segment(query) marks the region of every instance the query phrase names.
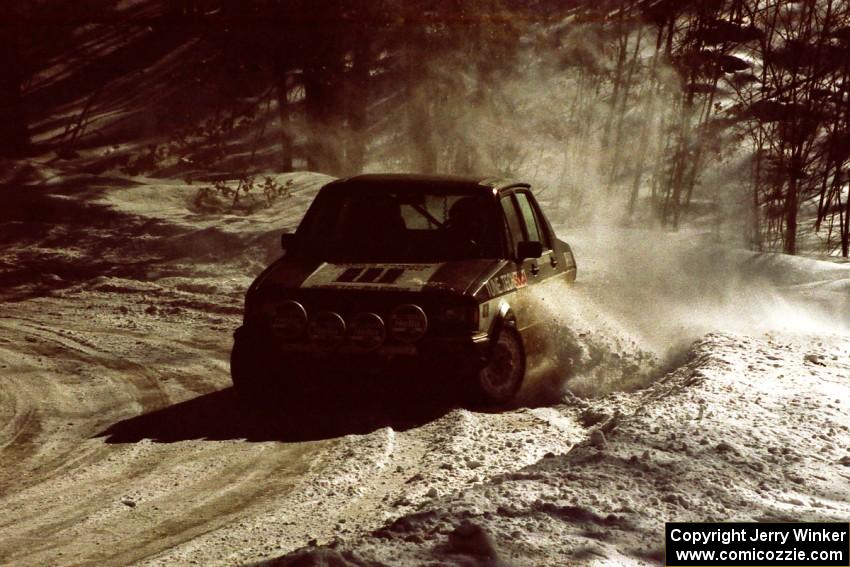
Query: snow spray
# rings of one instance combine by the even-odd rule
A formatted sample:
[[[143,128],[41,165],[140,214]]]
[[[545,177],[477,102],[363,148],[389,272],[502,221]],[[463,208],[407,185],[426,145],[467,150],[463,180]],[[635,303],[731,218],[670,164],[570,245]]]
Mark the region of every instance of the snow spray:
[[[565,387],[578,395],[590,396],[640,388],[682,363],[691,344],[709,331],[741,334],[782,333],[823,335],[849,333],[850,320],[850,266],[776,254],[756,254],[745,250],[724,248],[687,233],[668,234],[644,230],[607,229],[603,231],[565,234],[576,252],[579,269],[577,283],[533,286],[539,305],[556,324],[553,359],[559,362],[558,375],[562,393]]]

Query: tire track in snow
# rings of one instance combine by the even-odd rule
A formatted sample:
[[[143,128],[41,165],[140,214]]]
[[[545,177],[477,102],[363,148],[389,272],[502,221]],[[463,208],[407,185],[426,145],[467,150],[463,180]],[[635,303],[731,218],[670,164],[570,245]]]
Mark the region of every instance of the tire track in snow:
[[[12,342],[0,342],[0,364],[15,365],[15,377],[2,381],[0,409],[16,426],[4,422],[7,445],[1,452],[0,478],[12,479],[0,501],[0,563],[76,565],[122,564],[167,565],[194,561],[215,565],[227,565],[276,555],[308,544],[358,536],[439,496],[533,462],[548,452],[564,453],[579,435],[542,408],[495,414],[455,410],[402,430],[380,426],[372,432],[299,442],[243,441],[239,428],[212,441],[204,436],[205,427],[170,442],[156,442],[156,429],[128,442],[106,442],[96,434],[115,424],[229,385],[226,370],[227,336],[207,314],[185,308],[175,316],[148,315],[143,312],[152,297],[130,305],[123,294],[71,291],[65,296],[15,303],[15,318],[0,319],[0,333]],[[12,435],[10,427],[29,432],[31,443]],[[167,423],[178,426],[183,413]]]

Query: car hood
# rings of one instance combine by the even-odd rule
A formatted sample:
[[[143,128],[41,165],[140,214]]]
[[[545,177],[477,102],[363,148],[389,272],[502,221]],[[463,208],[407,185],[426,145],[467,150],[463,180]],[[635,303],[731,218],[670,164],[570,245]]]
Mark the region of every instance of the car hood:
[[[281,261],[271,266],[256,283],[257,287],[281,287],[307,289],[316,288],[342,290],[407,291],[419,292],[444,291],[462,294],[473,294],[504,261],[489,259],[472,259],[437,263],[323,263],[311,266],[300,265]]]

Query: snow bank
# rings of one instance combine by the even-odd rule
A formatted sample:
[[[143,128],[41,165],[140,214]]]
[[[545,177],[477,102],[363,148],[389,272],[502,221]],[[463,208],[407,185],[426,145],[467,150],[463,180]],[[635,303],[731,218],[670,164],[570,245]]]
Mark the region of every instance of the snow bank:
[[[558,409],[575,415],[587,425],[586,439],[564,455],[550,454],[536,464],[429,503],[367,536],[316,549],[305,548],[274,564],[293,565],[308,558],[338,558],[340,565],[404,564],[479,565],[532,565],[541,566],[617,564],[656,565],[662,561],[663,521],[843,521],[850,513],[850,489],[845,481],[850,461],[847,443],[850,419],[843,406],[850,397],[850,341],[840,336],[820,340],[711,334],[693,346],[688,363],[639,393],[618,395],[590,402],[576,399]]]
[[[130,187],[118,187],[105,190],[95,202],[107,205],[119,211],[146,218],[164,221],[172,224],[200,229],[215,227],[225,231],[239,233],[256,233],[265,229],[294,229],[320,188],[335,178],[322,174],[307,172],[297,172],[286,174],[269,174],[280,185],[291,185],[291,198],[279,198],[268,207],[259,208],[250,215],[206,212],[198,213],[193,203],[198,191],[206,183],[196,182],[191,185],[180,183],[167,183],[157,179],[136,178],[138,185]]]

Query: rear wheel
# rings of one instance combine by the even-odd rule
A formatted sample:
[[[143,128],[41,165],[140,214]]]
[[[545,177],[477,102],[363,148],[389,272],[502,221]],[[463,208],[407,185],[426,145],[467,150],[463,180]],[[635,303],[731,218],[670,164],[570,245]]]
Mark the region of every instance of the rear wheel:
[[[501,332],[498,339],[493,346],[492,356],[488,364],[477,373],[475,384],[476,398],[481,402],[487,404],[503,404],[512,400],[520,390],[525,376],[525,354],[521,338],[515,329],[506,326]]]

